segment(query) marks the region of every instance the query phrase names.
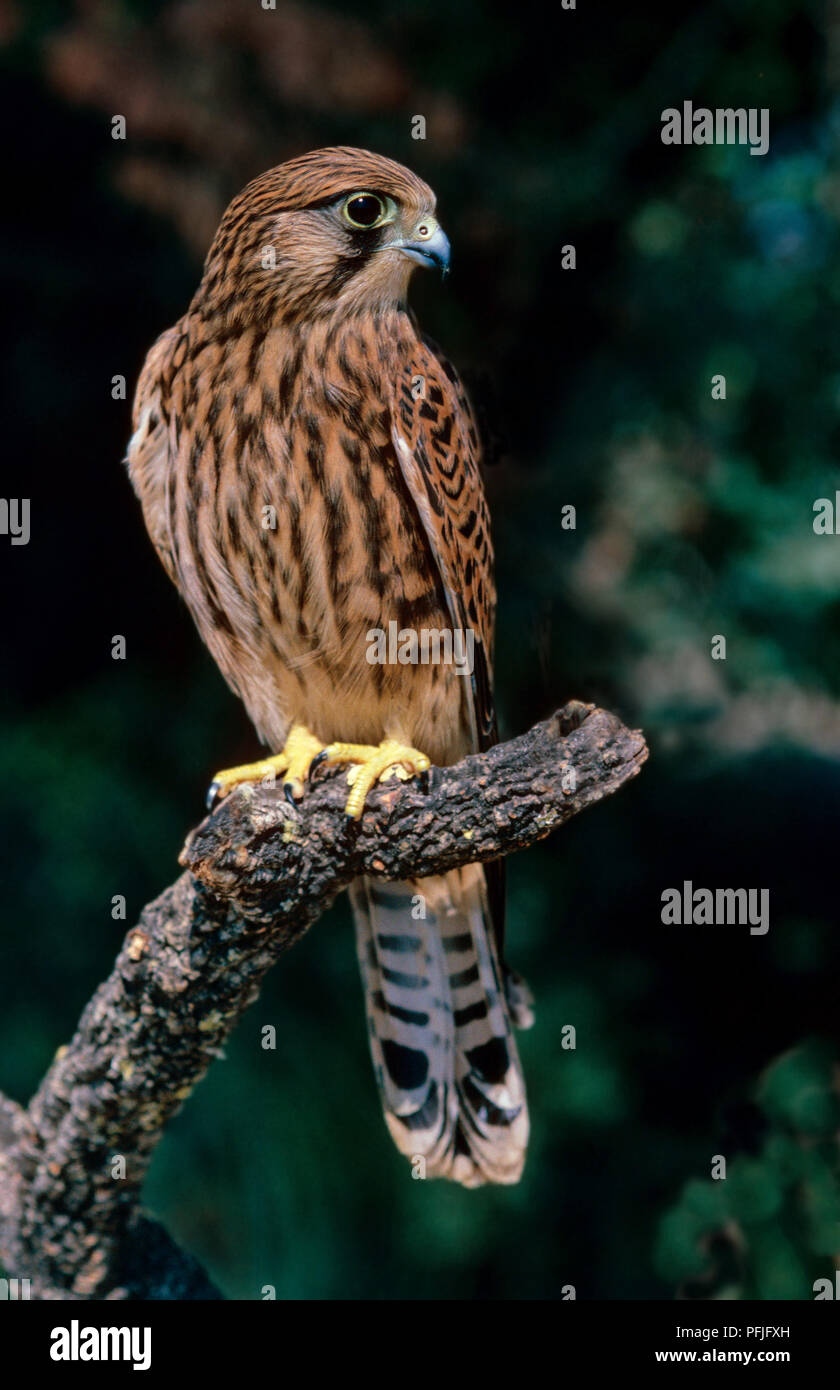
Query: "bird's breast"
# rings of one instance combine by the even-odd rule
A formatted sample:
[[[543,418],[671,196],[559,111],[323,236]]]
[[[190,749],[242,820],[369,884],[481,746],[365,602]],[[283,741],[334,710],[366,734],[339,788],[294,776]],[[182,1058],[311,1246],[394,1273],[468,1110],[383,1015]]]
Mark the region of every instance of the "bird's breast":
[[[435,650],[433,634],[448,632],[450,623],[440,576],[394,452],[386,357],[381,343],[365,344],[357,338],[261,348],[240,344],[238,355],[224,364],[214,416],[193,426],[191,453],[178,471],[174,507],[184,592],[207,643],[265,739],[279,746],[291,721],[305,722],[319,738],[376,742],[387,734],[425,742],[433,761],[448,761],[461,753],[463,676]],[[395,635],[417,633],[416,652],[408,641]],[[247,373],[256,360],[256,380]]]

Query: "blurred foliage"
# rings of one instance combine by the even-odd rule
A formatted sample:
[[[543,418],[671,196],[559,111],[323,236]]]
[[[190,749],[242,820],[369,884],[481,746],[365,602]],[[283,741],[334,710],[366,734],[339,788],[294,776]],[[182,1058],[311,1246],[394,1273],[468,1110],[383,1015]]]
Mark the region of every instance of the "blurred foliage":
[[[814,1280],[825,1275],[825,1257],[837,1256],[840,1227],[840,1162],[837,1139],[840,1124],[840,1097],[837,1090],[838,1055],[824,1046],[811,1043],[786,1054],[770,1067],[761,1082],[752,1114],[754,1154],[739,1154],[719,1178],[686,1183],[679,1201],[661,1221],[656,1263],[665,1279],[683,1282],[684,1294],[706,1298],[807,1299],[813,1296]]]
[[[225,201],[257,171],[305,149],[344,141],[406,161],[434,185],[456,259],[446,290],[419,277],[412,298],[425,327],[463,368],[496,441],[488,482],[499,558],[498,686],[505,732],[520,730],[570,696],[600,701],[646,729],[654,756],[638,783],[510,866],[510,952],[537,992],[537,1027],[521,1039],[535,1131],[526,1176],[518,1189],[471,1192],[414,1181],[384,1132],[370,1069],[348,912],[341,902],[284,962],[164,1141],[150,1174],[146,1200],[231,1295],[334,1298],[553,1298],[570,1282],[580,1298],[806,1297],[840,1252],[837,1202],[835,829],[840,808],[840,541],[813,533],[813,503],[840,488],[839,12],[810,0],[719,0],[668,8],[590,5],[552,15],[561,37],[549,43],[545,7],[526,0],[515,11],[471,0],[258,5],[257,0],[37,0],[0,3],[7,183],[15,199],[0,245],[11,322],[2,375],[10,494],[32,497],[31,544],[0,549],[6,665],[0,746],[4,927],[0,940],[0,1086],[24,1100],[109,965],[125,927],[111,918],[111,896],[125,894],[131,918],[177,874],[177,854],[213,768],[252,756],[256,742],[153,556],[119,461],[129,434],[129,404],[111,399],[112,375],[134,380],[150,342],[184,310]],[[771,153],[756,159],[745,148],[661,146],[660,111],[687,99],[704,106],[769,106]],[[772,929],[661,927],[660,893],[684,882],[769,887]],[[713,1154],[727,1156],[727,1182],[706,1180]],[[264,1024],[277,1024],[277,1052],[259,1047]],[[110,140],[115,113],[127,116],[128,140]],[[109,659],[116,633],[127,636],[127,661]],[[426,115],[427,140],[411,140],[413,114]],[[560,269],[560,248],[575,244],[577,269]],[[726,661],[709,657],[714,635],[727,637]],[[727,375],[726,400],[711,399],[714,374]],[[560,528],[563,506],[576,507],[577,530]],[[562,1049],[562,1028],[576,1026],[577,1051]]]

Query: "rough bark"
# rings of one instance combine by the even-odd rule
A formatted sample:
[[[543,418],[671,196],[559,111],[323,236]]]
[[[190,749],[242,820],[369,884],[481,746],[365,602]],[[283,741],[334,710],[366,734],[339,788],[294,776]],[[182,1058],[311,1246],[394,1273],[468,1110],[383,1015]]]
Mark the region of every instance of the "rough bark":
[[[317,774],[302,803],[292,808],[278,787],[238,788],[190,836],[180,858],[186,872],[142,912],[138,924],[128,932],[112,973],[91,998],[70,1044],[60,1050],[27,1109],[0,1096],[0,1260],[10,1275],[30,1279],[33,1298],[212,1298],[221,1296],[198,1266],[140,1208],[141,1182],[166,1125],[207,1070],[278,956],[296,942],[342,889],[361,873],[388,878],[422,878],[472,861],[498,858],[533,844],[637,774],[648,753],[643,738],[603,711],[574,702],[526,734],[446,769],[434,769],[427,783],[390,781],[372,792],[362,821],[348,825],[343,810],[347,787],[341,772]]]

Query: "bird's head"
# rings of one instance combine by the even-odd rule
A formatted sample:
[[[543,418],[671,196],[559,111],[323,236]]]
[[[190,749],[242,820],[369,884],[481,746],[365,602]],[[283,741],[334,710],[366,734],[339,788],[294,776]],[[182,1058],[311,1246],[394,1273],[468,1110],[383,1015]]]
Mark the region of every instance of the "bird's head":
[[[436,199],[431,189],[408,169],[385,157],[351,147],[335,147],[315,151],[273,168],[252,181],[228,206],[208,255],[198,299],[205,313],[219,315],[230,323],[308,319],[404,303],[410,275],[417,265],[449,269],[449,241],[435,218]]]

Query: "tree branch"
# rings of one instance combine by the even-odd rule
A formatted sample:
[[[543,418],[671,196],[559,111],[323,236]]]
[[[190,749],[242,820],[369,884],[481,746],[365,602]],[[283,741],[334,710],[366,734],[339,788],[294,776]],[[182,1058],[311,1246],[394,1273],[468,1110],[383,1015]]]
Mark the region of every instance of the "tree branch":
[[[35,1298],[205,1298],[221,1296],[195,1262],[139,1210],[140,1185],[165,1127],[206,1071],[279,955],[296,942],[342,889],[361,874],[392,878],[424,878],[473,861],[497,858],[529,846],[636,775],[648,755],[643,738],[603,711],[574,702],[528,733],[431,775],[430,784],[390,782],[372,792],[362,822],[348,825],[344,813],[346,777],[332,769],[316,777],[299,807],[290,808],[279,787],[240,788],[192,833],[180,857],[186,872],[142,912],[138,925],[128,933],[111,975],[90,999],[71,1043],[60,1050],[27,1110],[0,1096],[0,1260],[11,1274],[30,1279]]]

